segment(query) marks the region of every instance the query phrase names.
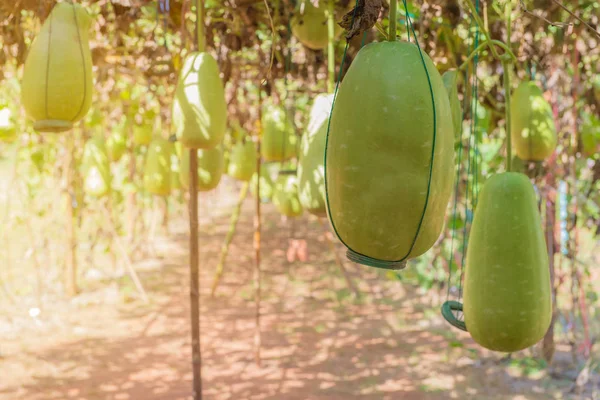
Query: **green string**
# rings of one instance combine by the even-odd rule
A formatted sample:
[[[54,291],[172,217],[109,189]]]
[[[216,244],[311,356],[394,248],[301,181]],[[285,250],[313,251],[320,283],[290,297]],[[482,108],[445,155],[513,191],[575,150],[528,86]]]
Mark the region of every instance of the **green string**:
[[[454,247],[457,231],[456,226],[460,179],[462,167],[462,156],[463,150],[462,137],[459,143],[459,150],[454,195],[452,234],[450,248],[446,300],[441,309],[442,316],[453,326],[466,332],[467,328],[462,318],[463,307],[461,302],[463,289],[463,280],[465,261],[468,245],[468,228],[470,224],[469,205],[469,194],[471,194],[471,218],[478,199],[478,176],[479,172],[478,163],[479,150],[476,130],[478,122],[478,116],[477,112],[478,104],[477,100],[478,86],[477,72],[479,55],[475,55],[473,62],[473,73],[471,81],[470,108],[471,116],[469,137],[466,145],[467,159],[467,169],[465,203],[465,219],[463,227],[462,253],[460,264],[460,273],[458,286],[458,301],[449,301],[452,282],[452,271]],[[473,50],[479,46],[479,26],[476,25],[473,46]],[[465,83],[469,83],[468,71],[465,71]],[[479,0],[476,0],[476,11],[479,12]],[[465,95],[463,106],[469,104]],[[469,29],[474,25],[472,17]],[[473,165],[473,174],[470,172]],[[469,178],[473,178],[471,184]]]
[[[352,261],[369,266],[377,268],[396,270],[402,269],[406,267],[406,261],[413,250],[423,224],[429,202],[435,154],[435,150],[437,134],[437,117],[433,87],[422,50],[419,44],[412,21],[409,15],[407,1],[403,0],[403,4],[406,12],[408,25],[407,34],[410,42],[411,31],[416,44],[427,79],[429,87],[432,104],[433,114],[433,135],[431,153],[425,202],[416,231],[409,249],[406,255],[399,260],[392,261],[376,259],[358,252],[349,247],[341,237],[330,214],[330,220],[334,231],[339,239],[347,248],[347,258]],[[324,176],[326,196],[327,209],[330,209],[327,180],[327,153],[329,141],[331,118],[337,95],[349,44],[347,41],[345,48],[339,73],[329,118],[327,131],[324,162],[325,172]],[[352,23],[354,22],[358,1],[356,0]]]

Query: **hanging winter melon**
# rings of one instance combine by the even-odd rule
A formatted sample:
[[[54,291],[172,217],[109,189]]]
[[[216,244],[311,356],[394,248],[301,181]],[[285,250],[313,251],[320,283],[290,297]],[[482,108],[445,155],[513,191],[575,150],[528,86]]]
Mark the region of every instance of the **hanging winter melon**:
[[[27,113],[34,121],[34,129],[40,131],[59,132],[71,129],[74,123],[82,119],[91,106],[93,82],[92,77],[92,59],[88,41],[88,32],[92,19],[83,7],[75,3],[63,2],[55,5],[29,50],[23,71],[22,90],[22,103]]]
[[[209,191],[217,187],[224,172],[224,164],[223,151],[221,145],[210,149],[198,149],[198,191]],[[190,180],[189,171],[190,168],[189,149],[183,148],[182,156],[180,166],[180,180],[183,188],[188,189]]]
[[[264,202],[270,201],[273,195],[274,185],[273,174],[276,174],[280,166],[276,163],[266,164],[262,163],[260,171],[260,187],[259,185],[260,199]],[[252,177],[250,184],[250,190],[252,195],[256,198],[256,188],[258,179],[255,171]]]
[[[357,262],[376,267],[395,269],[404,268],[406,260],[421,255],[433,245],[440,235],[453,183],[454,167],[454,133],[449,99],[441,77],[429,57],[414,44],[405,42],[385,42],[366,45],[359,51],[340,86],[333,110],[326,147],[326,186],[330,221],[339,237],[349,250],[348,257]]]
[[[291,29],[294,36],[303,44],[307,47],[314,50],[324,49],[328,43],[328,28],[327,23],[328,11],[327,2],[330,0],[323,0],[319,1],[319,6],[315,7],[310,0],[298,1],[298,3],[291,20]],[[336,38],[341,34],[342,30],[336,23],[334,32]]]
[[[143,181],[145,190],[150,193],[161,196],[168,196],[171,189],[171,155],[173,151],[171,143],[166,139],[158,137],[152,141],[149,146],[144,169]]]
[[[229,176],[242,181],[249,181],[252,177],[256,169],[257,154],[254,142],[248,138],[245,142],[239,141],[232,147],[227,172]]]
[[[462,131],[463,114],[461,104],[458,95],[458,74],[456,70],[448,70],[442,75],[442,79],[447,92],[448,93],[452,116],[453,126],[455,138],[459,139],[461,135]]]
[[[145,122],[141,124],[134,122],[133,125],[133,142],[135,146],[146,146],[150,144],[152,140],[153,134],[153,127],[151,123]]]
[[[127,149],[126,137],[122,129],[118,129],[109,135],[106,144],[108,155],[111,161],[116,162],[120,160],[125,153]]]
[[[9,107],[0,109],[0,141],[8,143],[14,142],[17,137],[17,132],[12,116],[12,112]]]
[[[466,261],[464,296],[464,313],[466,327],[475,341],[484,347],[494,351],[512,352],[527,348],[540,340],[546,332],[550,323],[552,311],[549,265],[545,240],[533,186],[525,175],[518,173],[503,173],[494,175],[486,181],[480,195],[471,230]]]
[[[303,210],[298,197],[298,180],[296,174],[280,174],[275,182],[273,194],[273,203],[281,214],[290,217],[296,217],[302,215]]]
[[[544,99],[542,91],[535,82],[522,82],[513,93],[511,99],[511,134],[514,147],[518,156],[522,159],[528,161],[542,161],[552,154],[557,144],[557,134],[554,122],[552,110],[550,104]]]
[[[307,130],[302,137],[301,141],[298,168],[299,199],[304,209],[317,216],[326,217],[325,183],[324,178],[324,162],[325,146],[329,116],[333,99],[333,95],[329,94],[321,94],[316,97],[313,105],[310,114]]]
[[[87,141],[85,145],[82,160],[82,173],[84,181],[84,191],[89,195],[100,198],[108,194],[111,188],[111,179],[110,164],[105,144],[103,140],[99,135]]]
[[[261,154],[265,161],[284,161],[296,156],[297,152],[297,138],[295,134],[293,122],[283,106],[267,104],[263,109],[262,120],[262,131]]]
[[[581,149],[584,156],[591,157],[600,151],[600,121],[594,114],[584,114],[580,132]]]
[[[223,84],[221,80],[217,63],[209,53],[203,52],[193,52],[187,56],[180,74],[173,106],[173,122],[178,139],[185,147],[203,149],[212,148],[221,142],[225,134],[227,113]]]

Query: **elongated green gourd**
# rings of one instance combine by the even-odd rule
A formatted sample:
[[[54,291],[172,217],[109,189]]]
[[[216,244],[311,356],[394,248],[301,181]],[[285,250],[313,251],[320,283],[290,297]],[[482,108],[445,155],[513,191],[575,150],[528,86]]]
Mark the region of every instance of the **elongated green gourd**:
[[[92,19],[83,7],[75,3],[63,2],[55,5],[32,44],[24,65],[21,97],[23,105],[29,117],[34,120],[34,129],[45,132],[59,132],[71,129],[74,123],[82,119],[90,108],[93,88],[91,52],[89,46],[88,32]]]
[[[171,189],[171,155],[173,151],[173,146],[168,140],[158,137],[153,140],[149,146],[144,169],[143,181],[145,190],[152,194],[160,196],[169,196]]]
[[[458,74],[456,70],[447,70],[442,76],[443,82],[449,97],[455,138],[460,138],[462,131],[462,125],[463,115],[462,108],[458,94]]]
[[[133,142],[135,146],[146,146],[150,144],[152,140],[153,134],[153,125],[149,122],[145,122],[141,124],[134,123],[133,124]]]
[[[275,163],[270,164],[261,164],[260,177],[260,186],[259,188],[261,201],[266,202],[270,201],[273,195],[274,185],[274,181],[272,175],[277,173],[279,166]],[[251,180],[250,185],[250,190],[253,196],[256,197],[257,174],[254,173]]]
[[[9,107],[0,109],[0,141],[8,143],[14,142],[17,137],[17,132],[12,116],[12,112]]]
[[[239,141],[232,147],[227,168],[228,175],[238,180],[245,181],[249,181],[252,177],[256,169],[257,153],[255,145],[252,140],[246,140],[245,142]]]
[[[125,133],[121,129],[117,129],[108,136],[106,143],[106,145],[109,158],[112,162],[116,162],[120,160],[125,153],[127,149],[127,145]]]
[[[464,313],[466,326],[474,340],[482,346],[495,351],[512,352],[527,348],[540,340],[546,332],[550,323],[552,310],[548,256],[534,189],[528,178],[521,173],[500,173],[489,178],[482,188],[471,229],[466,262],[464,294]]]
[[[542,161],[552,154],[557,144],[557,134],[553,118],[552,110],[550,104],[544,99],[542,91],[535,82],[526,81],[521,83],[513,93],[511,99],[511,134],[514,147],[518,156],[522,159],[528,161]]]
[[[434,244],[440,234],[453,183],[454,137],[449,99],[440,75],[429,57],[423,53],[428,75],[425,71],[418,48],[414,44],[405,42],[385,42],[365,45],[358,53],[340,86],[333,110],[326,152],[326,182],[330,220],[338,236],[350,250],[349,256],[356,254],[392,263],[386,266],[356,258],[360,263],[397,269],[403,261],[423,254]],[[434,139],[434,107],[432,103],[431,90],[435,101],[435,144]]]
[[[217,63],[209,53],[203,52],[192,52],[186,58],[180,74],[173,105],[173,122],[178,140],[186,147],[191,148],[206,149],[215,147],[221,142],[225,134],[227,113],[223,84],[221,80]]]
[[[292,174],[280,174],[275,183],[273,194],[273,203],[281,214],[290,217],[296,217],[302,215],[303,210],[298,197],[298,185],[297,176]]]
[[[594,114],[583,114],[583,123],[581,126],[580,133],[581,149],[584,156],[591,157],[600,151],[600,121]]]
[[[223,151],[221,145],[210,149],[198,149],[198,192],[209,191],[217,187],[224,172],[224,164]],[[182,152],[182,156],[180,166],[180,181],[183,188],[187,190],[189,187],[189,150],[184,147]]]
[[[82,160],[82,172],[84,180],[84,191],[89,195],[100,198],[108,194],[111,189],[111,181],[110,164],[104,140],[98,136],[87,141],[85,145]]]
[[[293,122],[285,110],[282,106],[266,104],[263,109],[262,118],[262,132],[261,155],[265,161],[284,161],[296,156],[297,152],[297,138],[294,131],[294,126]]]
[[[309,120],[306,131],[301,140],[298,168],[298,176],[299,198],[304,209],[313,214],[322,217],[327,215],[326,207],[324,171],[324,161],[325,145],[327,137],[327,130],[333,97],[333,94],[321,94],[316,97],[312,108],[311,108]]]
[[[291,22],[291,29],[293,34],[302,44],[311,49],[316,50],[324,49],[328,43],[327,18],[327,1],[320,1],[317,8],[308,0],[306,1],[299,1],[292,17]],[[335,37],[338,38],[342,30],[336,23],[335,28]]]

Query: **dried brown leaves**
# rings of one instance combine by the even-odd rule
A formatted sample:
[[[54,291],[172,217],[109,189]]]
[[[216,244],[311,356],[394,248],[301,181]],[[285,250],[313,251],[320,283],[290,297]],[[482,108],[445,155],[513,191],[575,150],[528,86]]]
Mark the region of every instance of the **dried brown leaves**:
[[[367,30],[371,29],[377,21],[382,8],[383,8],[383,0],[359,0],[355,9],[353,9],[343,16],[342,20],[338,25],[347,30],[346,39],[349,40]]]

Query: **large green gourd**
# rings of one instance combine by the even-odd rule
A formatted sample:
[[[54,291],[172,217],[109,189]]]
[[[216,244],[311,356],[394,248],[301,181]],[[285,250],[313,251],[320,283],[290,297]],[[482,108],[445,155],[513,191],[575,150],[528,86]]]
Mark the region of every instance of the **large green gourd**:
[[[118,129],[110,134],[106,142],[107,151],[109,157],[112,162],[116,162],[120,160],[125,153],[127,149],[126,137],[122,129]]]
[[[223,84],[221,80],[217,63],[209,53],[203,52],[193,52],[187,56],[180,74],[173,106],[173,122],[178,139],[185,147],[203,149],[213,148],[221,142],[225,134],[227,113]]]
[[[454,134],[449,100],[440,75],[429,57],[423,53],[431,85],[431,90],[417,45],[405,42],[385,42],[366,45],[358,53],[340,86],[333,110],[326,152],[326,182],[330,220],[338,236],[350,250],[349,257],[368,265],[397,269],[406,260],[423,254],[434,244],[440,234],[453,183],[454,167]],[[434,111],[431,95],[432,89],[435,102],[436,128],[434,147]]]
[[[297,148],[297,138],[294,131],[294,126],[293,122],[285,110],[282,106],[268,104],[263,108],[262,119],[262,132],[261,155],[265,161],[284,161],[296,156]]]
[[[463,114],[461,104],[458,95],[458,74],[456,70],[448,70],[442,75],[442,79],[447,92],[448,93],[452,116],[454,134],[456,139],[460,138],[462,131]]]
[[[544,99],[542,91],[535,82],[526,81],[521,83],[511,96],[511,134],[514,147],[518,156],[522,159],[528,161],[542,161],[551,155],[557,144],[557,135],[550,104]]]
[[[326,208],[324,170],[324,157],[328,123],[333,99],[333,95],[329,94],[321,94],[316,97],[312,108],[310,114],[307,130],[301,140],[298,170],[299,199],[304,209],[313,214],[322,217],[327,215]]]
[[[273,203],[281,214],[290,217],[296,217],[302,215],[303,210],[298,197],[298,180],[296,175],[290,174],[280,174],[275,183],[273,194]]]
[[[82,159],[82,172],[84,179],[84,191],[89,195],[100,198],[108,194],[111,188],[111,177],[109,160],[105,144],[102,138],[98,136],[87,141],[84,147],[84,151]]]
[[[89,45],[88,32],[92,19],[81,5],[68,2],[63,2],[55,5],[29,49],[23,72],[21,91],[22,103],[27,113],[34,121],[34,128],[39,131],[48,132],[59,132],[71,129],[74,123],[82,119],[90,108],[93,88],[92,73],[92,59]]]
[[[251,140],[246,140],[245,142],[239,141],[232,147],[227,168],[228,175],[238,180],[245,181],[249,181],[252,177],[256,169],[257,154],[254,142]]]
[[[328,45],[327,8],[327,4],[328,0],[319,1],[319,6],[315,7],[310,0],[299,1],[292,17],[291,22],[291,29],[294,36],[303,44],[307,47],[314,50],[324,49]],[[342,30],[336,23],[334,33],[336,38],[341,34]]]
[[[512,352],[527,348],[540,340],[546,332],[550,323],[552,311],[548,256],[534,189],[528,178],[521,173],[500,173],[489,178],[482,188],[471,229],[466,261],[464,296],[464,313],[466,326],[474,340],[482,346],[495,351]]]
[[[209,191],[217,187],[224,172],[224,160],[222,146],[218,146],[210,149],[198,149],[198,192]],[[183,188],[187,190],[189,186],[190,179],[189,174],[189,149],[183,148],[180,166],[180,181]]]
[[[173,145],[166,139],[158,137],[151,142],[146,158],[144,170],[143,181],[145,190],[150,193],[161,196],[169,196],[171,189],[171,155],[173,151]]]
[[[261,164],[260,177],[260,185],[259,189],[260,193],[260,199],[264,202],[270,201],[273,195],[274,185],[274,181],[272,175],[277,173],[279,166],[277,163],[265,164]],[[256,197],[257,174],[255,172],[252,177],[250,184],[250,191],[253,196]]]

